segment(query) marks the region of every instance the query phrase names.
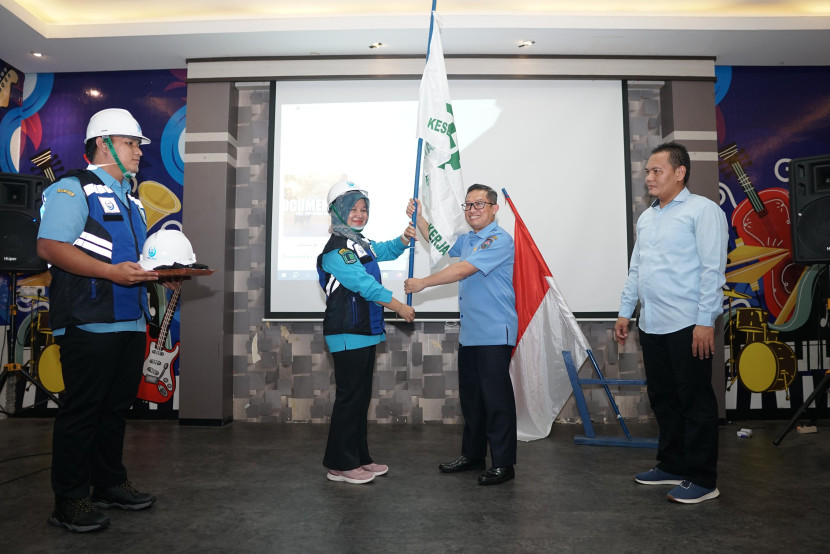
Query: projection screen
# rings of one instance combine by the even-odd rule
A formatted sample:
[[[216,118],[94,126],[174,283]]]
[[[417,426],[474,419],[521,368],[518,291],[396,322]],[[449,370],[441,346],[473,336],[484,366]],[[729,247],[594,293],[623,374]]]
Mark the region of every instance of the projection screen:
[[[628,218],[624,83],[618,80],[449,80],[465,185],[484,183],[499,191],[498,223],[513,234],[514,218],[500,191],[505,187],[538,245],[572,311],[580,318],[615,318],[627,269]],[[336,81],[276,81],[272,87],[272,112],[266,300],[266,320],[321,319],[326,300],[317,281],[316,259],[328,239],[327,191],[339,179],[349,179],[370,193],[370,217],[364,235],[377,242],[399,236],[408,222],[404,209],[413,192],[417,147],[415,131],[419,80],[340,80]],[[413,305],[419,319],[457,319],[457,285],[445,285],[414,295]],[[408,272],[408,252],[396,261],[381,263],[383,283],[403,302],[403,282]],[[423,241],[416,246],[415,276],[424,276],[455,260],[446,259],[436,268],[430,268]]]

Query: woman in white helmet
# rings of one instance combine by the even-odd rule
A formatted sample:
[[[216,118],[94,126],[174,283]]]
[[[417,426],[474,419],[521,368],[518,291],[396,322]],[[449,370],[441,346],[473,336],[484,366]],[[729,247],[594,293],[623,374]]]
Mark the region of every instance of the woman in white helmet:
[[[331,217],[331,237],[316,262],[321,285],[327,297],[324,324],[324,335],[335,365],[336,394],[323,464],[328,470],[328,480],[359,484],[366,483],[388,471],[388,466],[374,463],[368,451],[367,434],[367,414],[371,397],[376,345],[385,339],[383,307],[391,309],[407,322],[414,321],[414,309],[393,298],[391,291],[383,287],[377,262],[395,259],[405,252],[416,232],[410,223],[401,236],[385,242],[371,242],[361,234],[369,218],[369,201],[366,191],[358,189],[353,183],[342,181],[333,186],[328,195],[328,204]]]

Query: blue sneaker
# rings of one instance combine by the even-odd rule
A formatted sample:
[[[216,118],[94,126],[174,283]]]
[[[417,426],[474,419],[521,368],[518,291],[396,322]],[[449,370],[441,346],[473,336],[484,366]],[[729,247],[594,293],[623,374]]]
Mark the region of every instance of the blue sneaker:
[[[709,489],[695,484],[685,479],[681,484],[673,489],[667,494],[667,498],[672,501],[687,504],[693,504],[702,502],[719,496],[719,490],[716,488]]]
[[[654,467],[647,471],[640,473],[634,475],[634,480],[638,483],[648,485],[680,485],[683,481],[682,476],[671,474],[661,470],[656,467]]]

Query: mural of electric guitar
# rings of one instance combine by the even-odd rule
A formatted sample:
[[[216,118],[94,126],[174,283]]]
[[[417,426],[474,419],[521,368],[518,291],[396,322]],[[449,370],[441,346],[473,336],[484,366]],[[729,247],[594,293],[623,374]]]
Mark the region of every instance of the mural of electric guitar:
[[[19,78],[17,72],[12,69],[4,67],[2,72],[0,72],[0,108],[5,108],[9,106],[10,102],[12,85],[18,82]]]
[[[173,293],[169,302],[166,307],[158,338],[154,341],[148,337],[147,345],[138,394],[138,398],[144,400],[156,403],[163,403],[172,399],[176,384],[175,375],[173,365],[178,355],[180,346],[178,342],[169,351],[165,346],[169,331],[169,327],[174,315],[181,289],[180,284]]]
[[[764,298],[767,311],[777,318],[781,315],[787,319],[789,314],[781,314],[805,267],[794,263],[790,252],[791,242],[789,193],[780,187],[773,187],[757,191],[742,167],[736,144],[731,144],[718,151],[719,156],[730,165],[747,197],[744,201],[738,204],[732,214],[731,223],[744,245],[779,249],[787,253],[762,276],[764,287]]]

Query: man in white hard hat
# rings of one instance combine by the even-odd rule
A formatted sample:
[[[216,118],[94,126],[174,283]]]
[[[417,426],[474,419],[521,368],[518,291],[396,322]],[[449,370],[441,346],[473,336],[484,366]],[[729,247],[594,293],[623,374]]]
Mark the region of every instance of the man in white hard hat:
[[[90,118],[85,141],[86,170],[75,172],[51,185],[43,194],[42,220],[37,241],[37,254],[51,264],[50,319],[55,339],[60,348],[62,370],[66,389],[54,423],[53,438],[52,485],[56,501],[49,524],[80,533],[108,527],[110,518],[96,509],[114,507],[130,510],[149,508],[156,499],[152,494],[138,492],[129,481],[122,460],[126,416],[135,399],[141,377],[146,337],[147,291],[143,283],[159,279],[155,272],[145,270],[138,264],[146,236],[146,219],[142,203],[131,194],[131,180],[138,171],[142,145],[150,143],[128,110],[104,109]]]

